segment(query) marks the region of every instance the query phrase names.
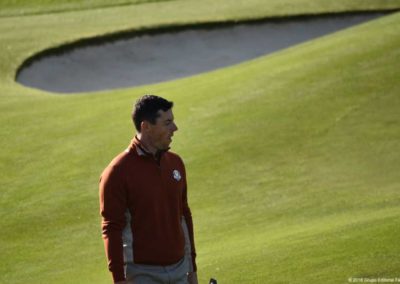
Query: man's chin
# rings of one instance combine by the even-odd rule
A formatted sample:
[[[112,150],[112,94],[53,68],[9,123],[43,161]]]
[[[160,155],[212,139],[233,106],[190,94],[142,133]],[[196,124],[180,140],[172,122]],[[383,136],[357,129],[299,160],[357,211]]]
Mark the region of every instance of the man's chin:
[[[161,146],[159,150],[162,151],[166,151],[170,149],[170,144],[172,143],[170,143],[162,145],[162,148]]]

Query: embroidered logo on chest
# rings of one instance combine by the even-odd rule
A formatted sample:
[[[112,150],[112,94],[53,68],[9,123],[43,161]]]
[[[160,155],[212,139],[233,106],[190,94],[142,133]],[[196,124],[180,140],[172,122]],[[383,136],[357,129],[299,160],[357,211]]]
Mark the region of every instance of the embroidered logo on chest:
[[[178,170],[174,170],[173,173],[173,177],[176,181],[180,181],[181,179],[181,175],[179,171]]]

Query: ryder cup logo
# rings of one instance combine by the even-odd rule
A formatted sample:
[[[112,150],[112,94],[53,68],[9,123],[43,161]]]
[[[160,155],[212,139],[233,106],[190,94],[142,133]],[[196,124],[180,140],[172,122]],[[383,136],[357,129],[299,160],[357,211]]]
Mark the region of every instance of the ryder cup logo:
[[[173,177],[176,181],[180,181],[181,179],[181,175],[179,171],[178,170],[174,170],[173,173]]]

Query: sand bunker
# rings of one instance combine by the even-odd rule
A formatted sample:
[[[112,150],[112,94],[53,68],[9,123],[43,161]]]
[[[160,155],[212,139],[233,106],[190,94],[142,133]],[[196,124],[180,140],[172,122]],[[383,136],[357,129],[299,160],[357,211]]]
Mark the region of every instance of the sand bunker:
[[[90,45],[63,51],[61,54],[44,56],[23,67],[17,75],[17,81],[24,85],[58,93],[72,93],[103,90],[136,86],[171,80],[209,71],[255,58],[329,33],[373,19],[383,15],[383,13],[369,13],[287,19],[268,21],[262,23],[240,24],[228,26],[208,28],[200,28],[170,32],[164,31],[138,35],[98,45]]]

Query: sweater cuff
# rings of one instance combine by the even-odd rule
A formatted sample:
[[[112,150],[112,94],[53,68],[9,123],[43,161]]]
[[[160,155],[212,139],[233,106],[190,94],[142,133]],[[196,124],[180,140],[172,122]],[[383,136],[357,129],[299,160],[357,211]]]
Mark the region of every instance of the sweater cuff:
[[[114,283],[115,283],[119,282],[124,281],[126,280],[125,275],[124,267],[123,266],[121,270],[120,268],[113,271],[112,270],[112,275]]]

